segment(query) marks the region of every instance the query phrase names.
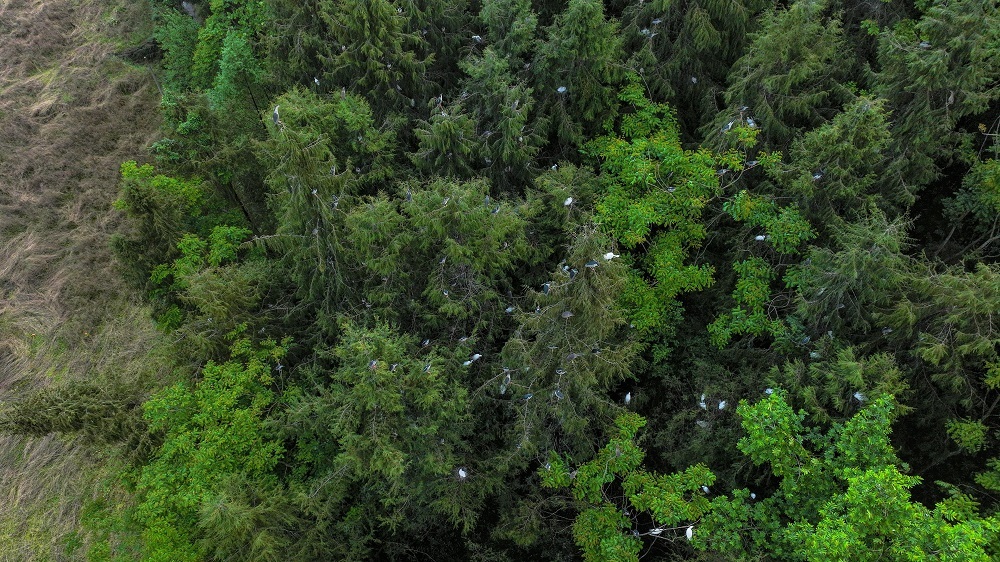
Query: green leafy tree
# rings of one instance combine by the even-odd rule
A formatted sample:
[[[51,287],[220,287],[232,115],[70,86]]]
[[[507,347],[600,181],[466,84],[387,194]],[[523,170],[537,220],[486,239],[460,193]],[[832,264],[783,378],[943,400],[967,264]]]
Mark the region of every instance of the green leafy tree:
[[[838,337],[848,337],[858,342],[883,337],[881,331],[885,326],[874,313],[887,310],[894,301],[896,293],[905,283],[906,271],[911,267],[910,260],[903,252],[906,247],[906,224],[901,220],[892,221],[879,211],[874,211],[865,219],[857,223],[846,223],[827,247],[813,247],[805,255],[805,260],[789,269],[785,279],[786,284],[796,291],[796,318],[813,334],[824,334],[831,331]]]
[[[509,58],[514,71],[519,70],[518,65],[529,63],[535,43],[538,39],[538,16],[532,11],[532,3],[528,0],[485,0],[478,18],[486,28],[491,47],[504,58]]]
[[[504,346],[501,369],[488,380],[488,394],[503,400],[515,423],[507,433],[521,455],[530,458],[547,450],[565,450],[576,458],[583,458],[591,451],[599,436],[601,418],[610,423],[617,408],[607,394],[617,384],[629,377],[639,348],[635,339],[629,332],[626,319],[615,304],[628,279],[628,269],[622,262],[601,257],[610,249],[610,239],[589,227],[581,227],[562,267],[554,272],[538,291],[533,291],[525,311],[520,312],[517,329]]]
[[[957,492],[931,509],[910,500],[910,490],[921,478],[906,475],[888,439],[895,406],[890,396],[875,398],[850,419],[823,432],[805,426],[805,413],[792,410],[780,390],[752,405],[742,400],[738,410],[746,435],[739,443],[739,450],[755,464],[767,466],[780,483],[767,496],[745,489],[733,490],[730,496],[710,492],[714,475],[704,466],[665,476],[648,473],[640,467],[644,452],[635,445],[635,434],[644,421],[637,416],[619,418],[619,436],[603,449],[601,456],[571,473],[563,461],[552,463],[540,473],[546,486],[569,486],[584,508],[575,523],[575,534],[587,560],[637,560],[644,540],[652,543],[685,535],[695,549],[739,560],[769,558],[815,560],[835,560],[860,556],[867,560],[955,559],[988,561],[994,553],[999,524],[995,517],[979,516],[973,498]]]
[[[682,148],[675,118],[665,105],[654,103],[645,98],[638,82],[634,80],[621,92],[621,99],[635,109],[621,119],[621,136],[603,136],[589,143],[586,149],[588,154],[599,159],[606,192],[598,203],[596,220],[631,254],[628,260],[634,267],[621,298],[631,322],[641,334],[653,334],[668,338],[676,323],[679,307],[676,297],[682,293],[705,288],[712,283],[713,268],[708,264],[689,264],[690,252],[699,247],[707,234],[701,215],[709,201],[721,193],[715,158],[708,150],[688,151]]]
[[[235,478],[263,488],[274,488],[278,482],[273,472],[284,452],[283,443],[268,437],[263,427],[264,417],[276,398],[271,386],[275,366],[284,354],[286,345],[264,342],[256,344],[233,333],[232,359],[220,364],[208,362],[194,382],[179,382],[159,392],[143,406],[150,430],[163,436],[163,443],[148,464],[143,467],[138,481],[139,503],[134,514],[142,524],[146,560],[200,560],[219,545],[208,545],[198,540],[207,533],[218,533],[208,527],[213,520],[212,512],[224,508],[218,503],[226,503],[224,486]],[[276,559],[288,543],[280,533],[266,526],[242,528],[242,537],[247,538],[243,551],[249,559]]]
[[[514,289],[513,272],[530,256],[523,219],[518,216],[515,202],[490,198],[486,181],[460,182],[437,180],[425,185],[409,183],[400,186],[401,197],[393,198],[383,195],[366,199],[345,217],[345,238],[355,242],[343,255],[344,267],[349,267],[350,290],[357,314],[368,318],[392,320],[411,333],[436,342],[475,336],[488,343],[502,329],[511,298],[506,295]]]
[[[203,358],[224,359],[229,346],[225,336],[240,326],[263,324],[257,309],[264,288],[269,282],[269,267],[259,252],[239,252],[240,245],[250,234],[249,230],[239,227],[216,226],[206,240],[194,234],[185,234],[177,245],[181,255],[171,264],[161,264],[152,271],[151,280],[158,285],[157,290],[171,305],[158,319],[162,328],[177,330],[175,336],[183,340],[185,352]]]
[[[232,72],[233,67],[227,69],[224,60],[229,59],[228,66],[233,64],[233,57],[239,57],[245,61],[254,55],[247,52],[251,46],[248,41],[257,39],[265,33],[270,19],[268,3],[243,0],[209,0],[207,8],[208,14],[198,32],[198,40],[192,55],[191,77],[193,86],[199,89],[208,90],[216,80],[220,73]],[[223,78],[223,83],[228,79]]]
[[[140,410],[141,400],[130,387],[117,381],[71,381],[50,386],[28,395],[20,400],[5,402],[0,410],[0,431],[6,434],[27,435],[41,437],[54,432],[78,436],[99,443],[127,442],[135,448],[146,448],[149,444],[145,442],[146,433]]]
[[[121,170],[122,178],[119,197],[114,204],[116,209],[125,213],[128,225],[126,232],[117,235],[112,244],[126,269],[126,277],[135,284],[144,288],[148,286],[151,273],[157,265],[169,261],[177,255],[177,243],[185,233],[201,231],[203,224],[203,209],[209,197],[202,182],[197,179],[183,180],[156,173],[153,166],[130,161],[122,164]]]

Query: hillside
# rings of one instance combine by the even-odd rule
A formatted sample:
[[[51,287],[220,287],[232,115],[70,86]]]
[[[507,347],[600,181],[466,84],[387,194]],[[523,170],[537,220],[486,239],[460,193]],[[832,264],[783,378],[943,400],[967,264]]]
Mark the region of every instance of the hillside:
[[[5,2],[0,10],[0,285],[0,471],[0,558],[168,562],[330,560],[515,562],[520,560],[871,561],[955,560],[989,562],[1000,554],[1000,0],[480,0],[161,0],[105,5],[80,2]]]
[[[157,90],[148,69],[125,63],[114,54],[151,26],[142,3],[63,0],[3,0],[0,9],[0,245],[0,400],[10,402],[61,380],[91,380],[117,372],[124,377],[153,346],[157,337],[137,295],[124,286],[111,254],[109,238],[116,221],[109,211],[116,194],[121,161],[145,157],[145,148],[155,137],[159,123]],[[79,529],[81,503],[108,487],[103,459],[89,445],[52,434],[41,436],[3,436],[0,446],[0,560],[64,560],[64,536]]]

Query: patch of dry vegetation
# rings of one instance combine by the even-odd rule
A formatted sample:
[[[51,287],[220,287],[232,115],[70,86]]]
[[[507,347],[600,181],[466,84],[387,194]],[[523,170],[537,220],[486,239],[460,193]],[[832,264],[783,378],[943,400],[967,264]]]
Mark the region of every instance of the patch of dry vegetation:
[[[30,391],[59,380],[109,378],[127,380],[160,376],[149,357],[161,340],[136,297],[123,286],[107,242],[116,224],[109,208],[116,195],[119,162],[144,158],[144,149],[157,134],[157,88],[147,69],[130,65],[113,54],[123,46],[146,38],[138,35],[149,28],[144,2],[99,2],[88,0],[0,0],[0,292],[0,400],[14,400]],[[40,438],[0,437],[0,560],[50,560],[67,558],[62,538],[77,530],[80,507],[91,497],[115,492],[101,489],[110,466],[104,452],[52,435]]]

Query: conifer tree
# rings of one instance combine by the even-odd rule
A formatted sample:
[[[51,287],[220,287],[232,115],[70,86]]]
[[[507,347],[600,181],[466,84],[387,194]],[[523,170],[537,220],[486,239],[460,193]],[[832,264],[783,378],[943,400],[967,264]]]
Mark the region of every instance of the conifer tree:
[[[532,89],[524,81],[517,78],[517,69],[512,68],[510,56],[504,57],[499,46],[495,49],[492,45],[486,47],[481,55],[468,58],[461,65],[467,76],[463,91],[468,97],[468,104],[476,118],[479,136],[482,140],[483,147],[480,165],[495,187],[501,191],[517,193],[527,186],[534,171],[535,159],[544,141],[539,132],[545,130],[545,123],[539,121]]]
[[[845,42],[842,26],[835,16],[829,14],[826,0],[803,0],[766,13],[762,18],[760,29],[751,36],[751,42],[741,58],[732,64],[724,97],[729,107],[701,132],[712,145],[727,146],[724,139],[717,144],[713,139],[724,138],[730,122],[737,117],[750,116],[752,125],[761,128],[761,140],[766,148],[784,148],[799,132],[819,125],[833,117],[851,97],[847,83],[851,75],[849,45]]]
[[[345,218],[346,226],[343,236],[353,244],[345,253],[342,269],[347,267],[352,306],[346,309],[366,318],[388,320],[432,343],[476,336],[481,343],[489,343],[503,328],[506,308],[513,304],[509,295],[515,287],[511,274],[528,256],[524,220],[518,216],[513,202],[489,196],[487,184],[483,180],[462,183],[446,180],[437,180],[423,186],[413,182],[401,185],[397,199],[382,195],[361,201]]]
[[[476,130],[476,124],[459,103],[446,106],[439,100],[431,100],[431,115],[428,121],[418,120],[414,132],[419,142],[417,150],[411,157],[415,167],[426,174],[466,178],[472,175],[481,153],[480,140]]]
[[[891,150],[894,157],[884,177],[889,189],[899,190],[911,197],[940,175],[940,168],[961,156],[961,148],[972,132],[955,128],[963,117],[982,113],[1000,94],[997,84],[1000,77],[1000,67],[995,54],[1000,45],[1000,13],[995,3],[967,2],[928,2],[921,18],[915,21],[907,20],[879,34],[879,72],[875,75],[874,88],[879,96],[887,99],[894,123]]]
[[[719,2],[696,0],[678,2],[661,0],[626,5],[623,11],[622,35],[631,56],[629,63],[630,70],[639,73],[653,100],[669,102],[677,111],[682,133],[686,139],[719,110],[716,97],[727,86],[727,75],[733,62],[742,54],[750,35],[759,25],[756,20],[760,12],[775,3],[767,0],[742,0],[735,2]]]
[[[616,21],[605,16],[603,3],[597,0],[570,0],[566,8],[546,30],[545,40],[538,48],[532,67],[534,75],[533,85],[540,107],[540,112],[548,121],[563,157],[573,154],[570,149],[578,146],[599,130],[604,121],[614,116],[617,110],[616,88],[623,78],[622,65],[624,57]]]
[[[426,38],[421,32],[410,27],[408,10],[387,0],[352,0],[346,3],[321,0],[318,5],[317,15],[325,24],[327,32],[324,36],[325,48],[319,58],[323,65],[323,74],[318,77],[322,85],[328,83],[365,97],[379,115],[384,115],[394,109],[401,109],[423,103],[429,87],[425,74],[433,58],[425,44]]]
[[[415,336],[402,336],[384,324],[366,329],[346,319],[340,330],[342,336],[337,346],[319,351],[319,358],[330,360],[332,368],[328,373],[315,372],[312,377],[319,386],[316,394],[291,393],[281,432],[295,443],[294,457],[299,473],[292,490],[306,517],[316,520],[309,536],[292,550],[301,558],[310,558],[309,549],[326,544],[322,556],[367,557],[370,548],[408,533],[418,533],[440,517],[457,527],[471,528],[478,516],[477,504],[490,487],[478,484],[486,468],[477,465],[464,437],[469,429],[468,392],[462,385],[462,371],[457,356],[422,347]]]
[[[347,289],[348,279],[340,261],[344,242],[341,237],[344,213],[369,186],[393,176],[395,167],[391,160],[394,146],[392,134],[375,128],[372,111],[366,102],[358,96],[348,95],[325,98],[300,90],[294,90],[279,99],[272,118],[272,138],[258,147],[261,159],[271,164],[271,171],[267,181],[274,193],[272,203],[278,224],[275,235],[257,238],[257,242],[282,253],[304,307],[311,308],[313,319],[320,318],[325,329],[335,330],[337,307],[357,302]]]

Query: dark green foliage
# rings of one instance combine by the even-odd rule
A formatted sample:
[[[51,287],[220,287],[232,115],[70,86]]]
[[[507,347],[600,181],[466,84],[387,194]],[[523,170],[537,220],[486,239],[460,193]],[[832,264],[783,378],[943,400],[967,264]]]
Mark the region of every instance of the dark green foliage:
[[[998,232],[997,218],[1000,214],[1000,162],[994,158],[976,162],[963,179],[962,186],[953,197],[944,201],[945,213],[950,227],[947,235],[935,255],[946,259],[950,256],[960,258],[981,259],[993,250],[992,246],[998,241]]]
[[[546,29],[546,40],[539,45],[532,67],[536,96],[541,106],[540,111],[546,118],[564,156],[571,153],[567,149],[579,147],[588,138],[597,133],[605,120],[615,116],[617,107],[616,89],[623,77],[621,66],[623,58],[617,22],[605,16],[603,4],[600,0],[569,0],[566,10],[556,16],[554,23]]]
[[[326,28],[323,50],[319,57],[323,73],[317,75],[322,83],[327,82],[349,88],[352,93],[366,94],[380,112],[393,108],[412,107],[411,101],[422,102],[431,86],[423,76],[434,58],[426,45],[427,37],[409,23],[419,15],[408,12],[415,4],[408,4],[406,10],[387,0],[352,0],[346,3],[320,0],[314,17],[320,18]]]
[[[190,88],[193,78],[191,71],[198,30],[198,25],[196,21],[178,10],[172,9],[163,9],[159,14],[161,20],[156,28],[155,38],[164,53],[163,68],[168,88],[183,90]]]
[[[846,82],[849,70],[843,63],[850,60],[840,21],[826,13],[826,3],[822,1],[802,0],[763,15],[760,31],[752,35],[753,40],[742,57],[733,64],[725,95],[728,106],[734,113],[744,105],[762,131],[763,139],[767,146],[780,147],[792,140],[797,132],[819,125],[834,115],[850,95]],[[723,112],[703,133],[711,140],[733,116]]]
[[[995,559],[1000,482],[998,234],[997,97],[1000,40],[996,2],[682,1],[639,2],[488,0],[478,3],[429,0],[221,0],[200,3],[198,21],[158,1],[156,36],[163,50],[164,138],[151,147],[158,167],[124,164],[118,209],[126,215],[115,243],[125,274],[154,298],[156,320],[177,344],[176,359],[199,374],[154,394],[137,418],[138,392],[93,383],[58,385],[5,407],[2,430],[35,435],[57,431],[94,441],[157,444],[132,457],[138,503],[129,525],[117,507],[101,512],[152,560],[564,560],[700,559],[704,560]]]
[[[546,121],[537,115],[533,94],[534,90],[526,85],[524,80],[517,76],[525,74],[513,66],[509,55],[504,57],[499,44],[496,49],[492,46],[486,47],[481,56],[473,56],[463,62],[462,67],[468,76],[465,93],[469,96],[467,104],[472,110],[480,129],[474,131],[482,139],[481,160],[477,163],[498,189],[505,191],[514,191],[523,188],[529,181],[536,156],[543,141],[540,132],[546,129]]]
[[[909,201],[904,195],[878,183],[885,161],[885,151],[890,141],[889,124],[883,100],[862,97],[849,102],[841,112],[829,122],[807,133],[791,145],[789,164],[774,168],[771,174],[784,193],[796,198],[799,207],[811,223],[829,232],[838,230],[843,221],[856,222],[863,220],[867,213],[877,209],[884,212],[897,213],[908,206]]]
[[[629,5],[624,9],[622,35],[631,56],[629,67],[640,74],[654,99],[666,101],[679,108],[684,133],[689,136],[704,123],[714,118],[718,109],[716,96],[726,87],[726,78],[734,61],[742,55],[751,33],[760,25],[758,19],[761,11],[772,6],[773,2],[766,0],[753,0],[730,2],[691,0],[677,1],[656,0]]]
[[[119,384],[102,384],[80,381],[55,385],[32,394],[22,400],[5,404],[0,414],[0,432],[39,436],[55,433],[64,433],[78,435],[100,442],[114,442],[132,440],[141,441],[146,428],[137,412],[141,404],[141,397],[130,395],[131,389]]]
[[[900,221],[889,222],[883,214],[875,210],[870,217],[859,223],[845,225],[828,247],[816,247],[806,253],[806,259],[787,273],[786,284],[797,292],[797,317],[814,335],[833,331],[837,336],[863,341],[881,337],[881,328],[874,313],[885,310],[895,299],[904,282],[903,275],[909,266],[910,259],[902,253],[905,247],[905,225]]]
[[[532,294],[520,315],[518,328],[503,347],[503,368],[487,381],[486,393],[502,400],[514,421],[507,433],[521,455],[534,456],[551,450],[564,451],[579,459],[588,457],[600,430],[613,419],[616,408],[606,394],[612,386],[629,377],[638,350],[634,334],[630,334],[623,313],[614,306],[628,280],[628,268],[619,260],[604,260],[601,256],[610,248],[609,239],[589,229],[581,229],[565,260],[564,267],[550,274],[546,289]],[[593,267],[584,265],[593,260],[599,263]]]
[[[459,104],[444,106],[440,101],[432,100],[432,113],[429,121],[418,121],[415,134],[419,142],[418,150],[411,158],[418,169],[425,173],[464,178],[470,177],[473,173],[473,168],[478,165],[481,150],[474,120],[467,115]]]
[[[940,175],[940,167],[963,154],[971,132],[955,127],[964,116],[982,114],[997,98],[1000,66],[995,55],[1000,45],[1000,13],[995,2],[934,2],[921,7],[924,12],[918,21],[906,20],[880,33],[878,57],[881,68],[875,78],[875,92],[888,100],[894,116],[892,153],[894,157],[887,177],[890,187],[911,196]]]
[[[383,324],[370,330],[347,322],[341,328],[341,343],[334,349],[320,350],[319,357],[332,360],[335,366],[327,375],[314,374],[321,387],[318,394],[289,393],[283,432],[294,439],[296,470],[301,476],[293,491],[307,516],[326,522],[329,539],[341,545],[327,554],[355,558],[363,555],[385,533],[416,533],[440,518],[467,531],[479,516],[477,506],[490,485],[483,468],[472,462],[474,453],[464,441],[471,422],[458,357],[437,351],[422,351],[415,337],[402,337]],[[458,475],[460,468],[468,475],[464,478]],[[304,550],[299,556],[311,558]]]

